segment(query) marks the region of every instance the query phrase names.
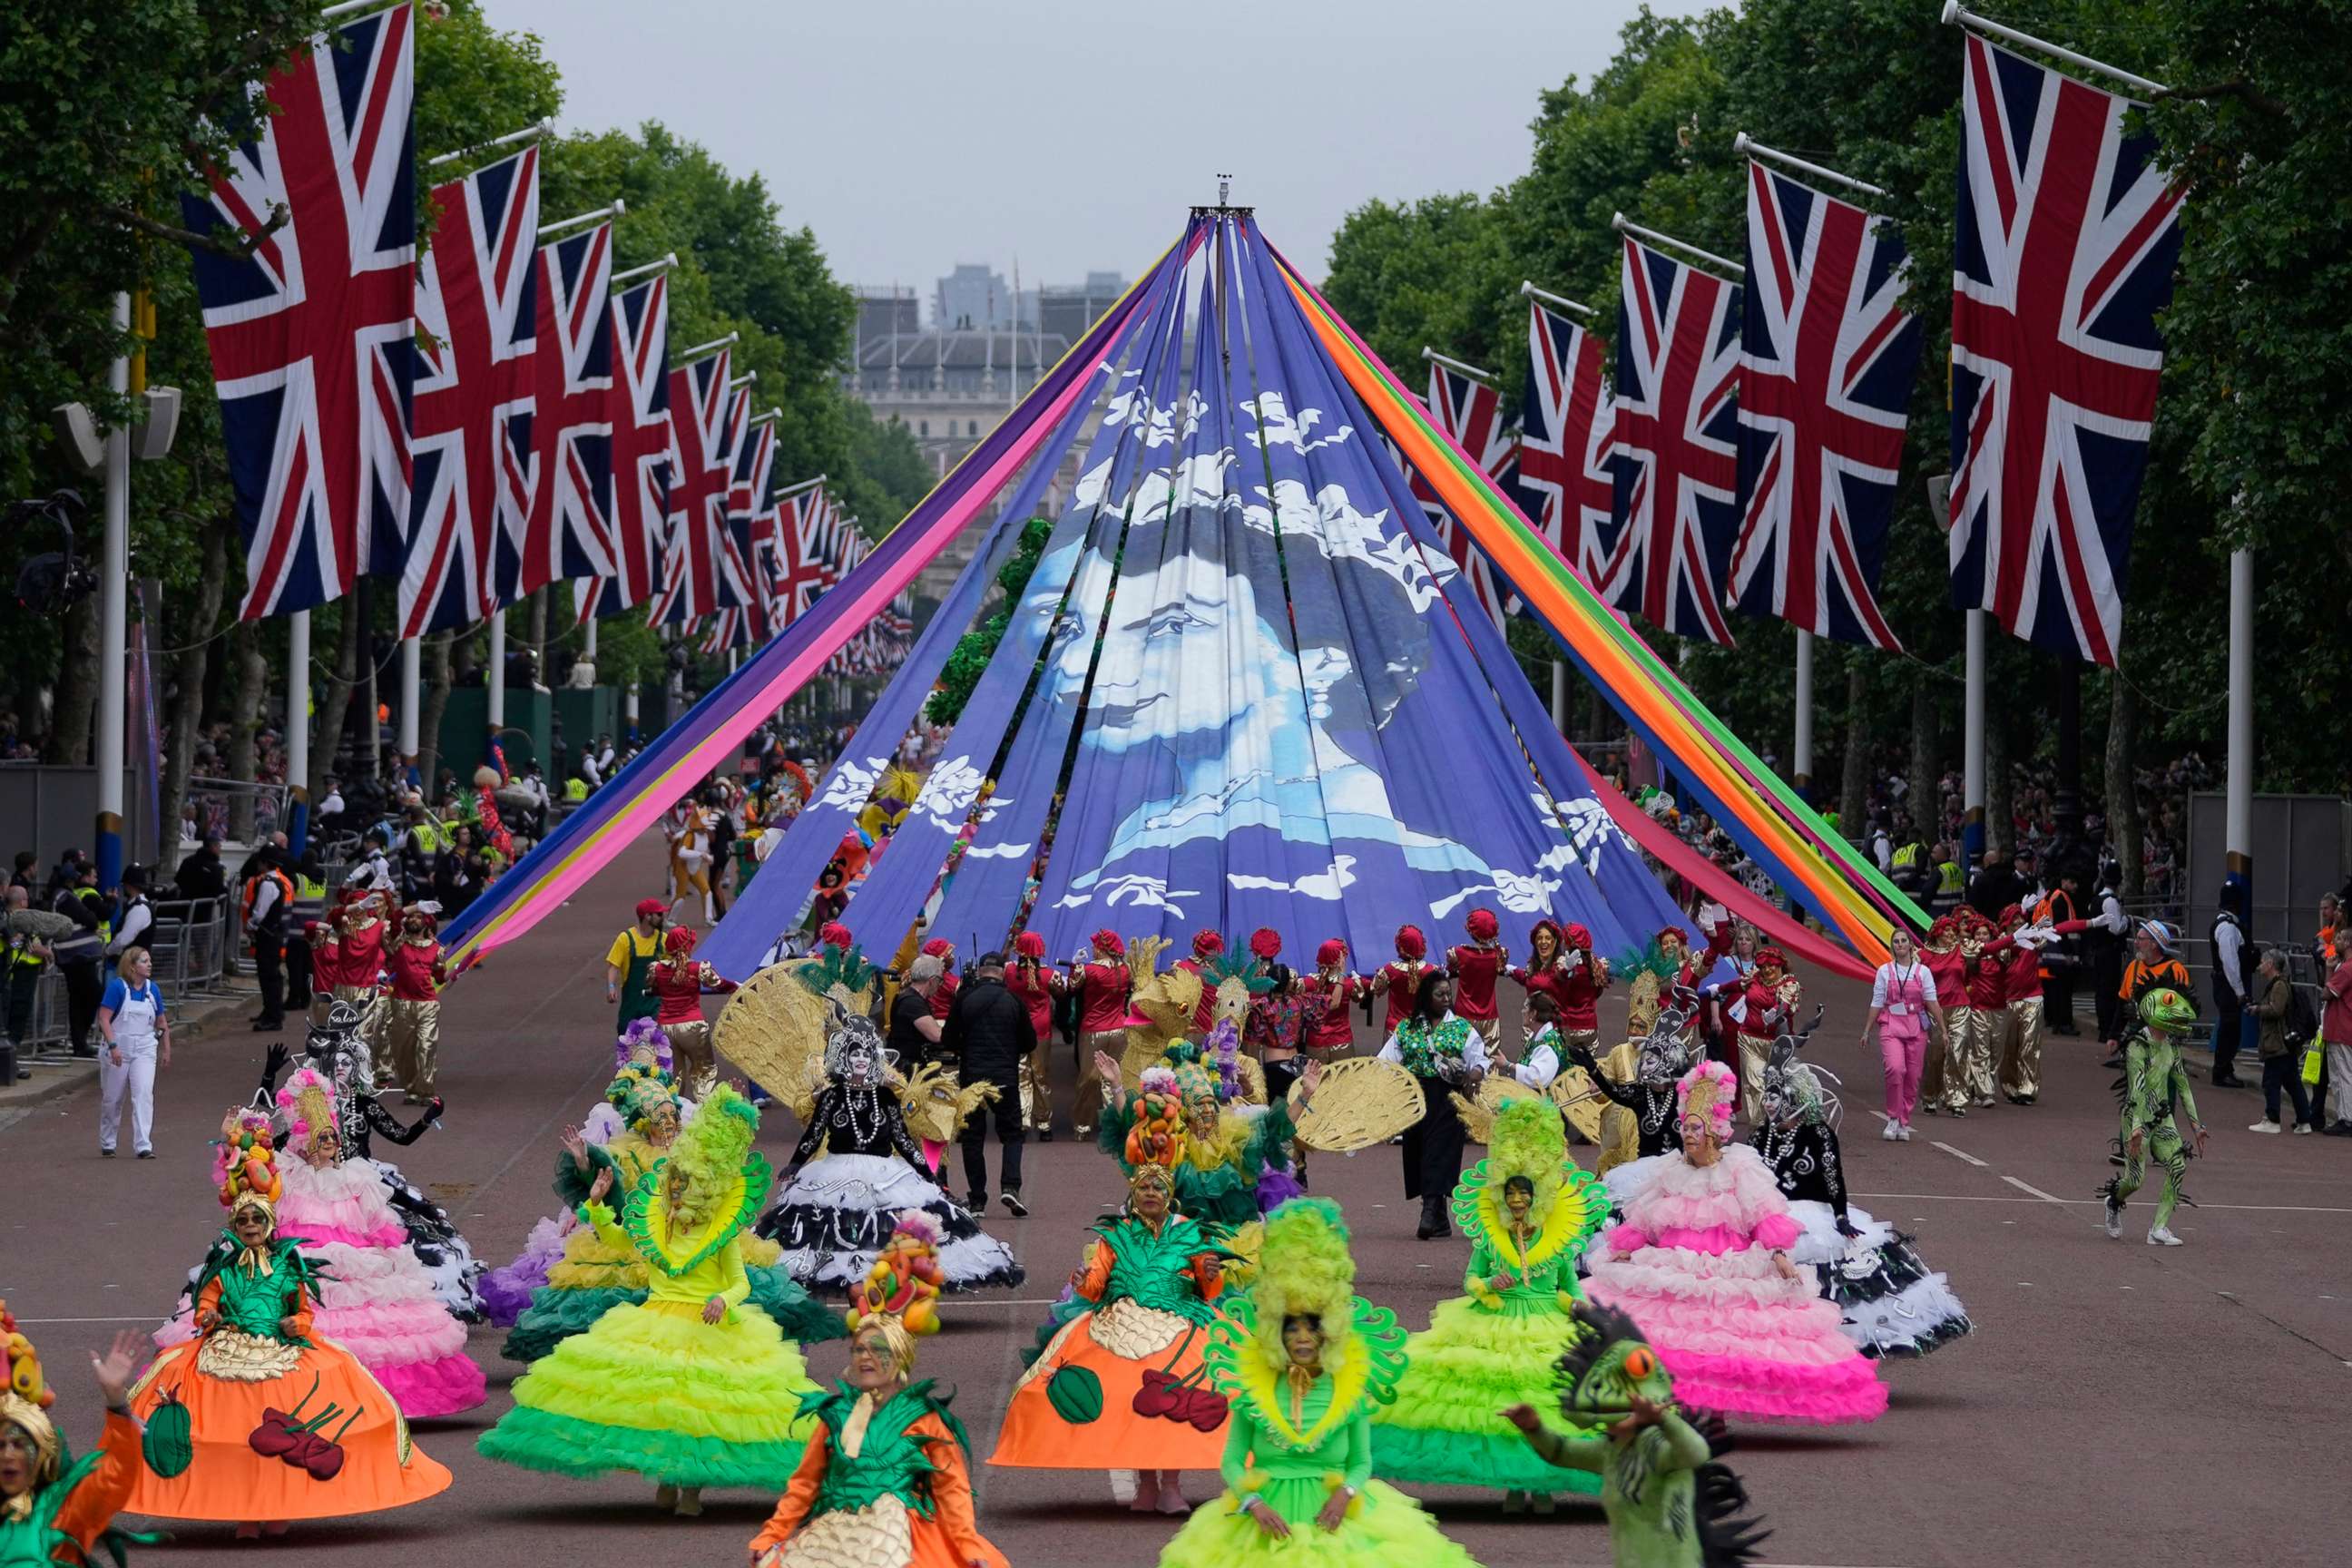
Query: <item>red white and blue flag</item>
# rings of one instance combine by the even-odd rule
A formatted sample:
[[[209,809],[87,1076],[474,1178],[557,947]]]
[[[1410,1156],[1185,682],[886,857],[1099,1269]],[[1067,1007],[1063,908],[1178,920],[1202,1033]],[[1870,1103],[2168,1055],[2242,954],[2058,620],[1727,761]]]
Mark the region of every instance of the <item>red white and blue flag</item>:
[[[574,580],[575,606],[582,621],[616,614],[644,603],[654,595],[668,504],[671,446],[667,329],[667,279],[658,275],[613,297],[609,314],[614,382],[610,453],[613,487],[609,522],[610,576]]]
[[[670,372],[671,462],[667,531],[658,587],[648,619],[651,625],[684,625],[719,608],[719,563],[726,530],[728,497],[733,476],[736,397],[729,385],[731,354],[723,348]]]
[[[1745,614],[1784,619],[1816,635],[1895,651],[1902,646],[1874,600],[1890,525],[1921,334],[1917,320],[1899,308],[1907,258],[1900,238],[1885,221],[1751,161],[1748,172],[1747,252],[1738,408],[1742,519],[1729,569],[1729,595]]]
[[[816,546],[823,519],[831,510],[830,499],[821,485],[779,502],[774,544],[774,574],[772,579],[772,619],[779,627],[789,625],[813,605],[826,585],[825,566]]]
[[[1612,458],[1616,464],[1612,514],[1616,533],[1600,592],[1613,604],[1666,631],[1730,646],[1734,641],[1723,612],[1723,582],[1738,521],[1736,400],[1740,310],[1738,287],[1628,238],[1624,240],[1620,298]]]
[[[533,279],[539,217],[539,152],[534,146],[434,190],[439,222],[420,274],[415,307],[420,323],[412,432],[415,475],[399,595],[402,636],[472,624],[515,598],[512,545],[530,510],[530,419],[537,345]]]
[[[611,313],[612,226],[603,222],[539,248],[534,286],[537,348],[530,432],[530,507],[515,548],[520,557],[520,580],[511,595],[519,598],[562,577],[604,577],[613,575],[610,516],[613,501],[612,439],[615,396]]]
[[[262,237],[242,259],[198,248],[193,263],[220,402],[226,455],[247,550],[247,589],[238,614],[246,620],[314,607],[342,596],[362,574],[394,569],[410,504],[409,416],[415,307],[414,13],[402,4],[317,36],[265,85],[272,110],[259,135],[212,172],[209,191],[183,200],[189,228]],[[265,234],[279,209],[286,222]]]
[[[1601,342],[1578,322],[1530,299],[1529,362],[1518,454],[1518,485],[1524,510],[1562,556],[1591,583],[1601,579],[1612,521],[1613,484],[1609,464],[1613,416],[1604,383]]]
[[[720,570],[720,605],[745,611],[751,635],[755,641],[766,636],[762,624],[767,592],[758,572],[753,535],[758,518],[770,508],[777,432],[773,419],[753,420],[750,414],[751,396],[748,389],[740,393],[733,416],[738,425],[733,469],[727,501],[727,524],[721,540]]]
[[[1433,360],[1427,404],[1432,418],[1492,479],[1506,485],[1513,458],[1514,434],[1505,423],[1496,388]],[[1416,470],[1411,477],[1411,486],[1441,542],[1465,578],[1476,601],[1499,627],[1509,609],[1507,590],[1498,584],[1484,554],[1477,550],[1467,530],[1461,528],[1430,485]]]
[[[1955,234],[1951,410],[1950,554],[1955,604],[1990,611],[2013,635],[2101,665],[2116,664],[2129,546],[2164,353],[2156,319],[2170,299],[2182,191],[2153,161],[2153,139],[2126,130],[2131,103],[1969,35],[1965,40],[1963,153]]]

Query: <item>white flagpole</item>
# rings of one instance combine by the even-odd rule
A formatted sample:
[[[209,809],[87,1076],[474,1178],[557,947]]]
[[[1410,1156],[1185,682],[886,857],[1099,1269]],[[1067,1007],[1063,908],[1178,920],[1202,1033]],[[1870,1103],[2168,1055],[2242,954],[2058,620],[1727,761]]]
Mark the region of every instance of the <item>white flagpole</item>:
[[[613,275],[609,281],[611,286],[616,289],[634,281],[677,267],[679,259],[674,250],[658,260]]]
[[[429,169],[437,168],[498,149],[537,140],[552,132],[555,122],[551,119],[482,142],[455,150],[428,159],[425,165]],[[337,13],[331,9],[322,15],[331,17]]]
[[[505,726],[506,669],[506,626],[504,607],[492,609],[489,618],[489,644],[487,688],[487,721],[493,736]]]
[[[1540,300],[1548,304],[1587,318],[1592,317],[1595,313],[1591,307],[1538,288],[1529,280],[1523,280],[1520,292],[1523,297]]]
[[[2253,605],[2253,563],[2250,549],[2233,550],[2230,561],[2230,607],[2228,657],[2227,770],[2225,790],[2225,870],[2252,879],[2251,827],[2253,758],[2252,676]]]
[[[1986,795],[1985,697],[1988,612],[1974,607],[1966,612],[1963,799],[1964,814],[1962,864],[1964,868],[1983,851],[1986,840],[1985,807]]]
[[[1995,22],[1963,8],[1958,0],[1947,0],[1941,17],[1942,23],[2024,46],[2106,77],[2154,97],[2167,96],[2170,89],[2155,81]]]
[[[1567,731],[1567,708],[1568,688],[1566,663],[1554,658],[1550,664],[1551,689],[1550,697],[1550,712],[1555,730],[1565,735]]]
[[[1485,384],[1494,384],[1496,374],[1440,353],[1426,344],[1422,353],[1425,362],[1440,364]]]
[[[1800,627],[1796,636],[1792,782],[1801,794],[1810,786],[1812,773],[1813,729],[1813,673],[1814,636],[1811,630]]]
[[[1856,193],[1884,198],[1887,194],[1884,189],[1806,160],[1758,143],[1742,131],[1736,135],[1734,149],[1736,154],[1767,161],[1834,183]]]
[[[625,202],[617,199],[609,206],[543,225],[537,230],[537,238],[543,240],[563,232],[608,219],[619,219],[625,215]]]
[[[280,826],[288,834],[289,847],[299,855],[306,843],[310,742],[309,726],[310,670],[311,637],[310,612],[305,609],[293,612],[289,618],[288,689],[285,727],[286,779],[291,804],[289,821]]]
[[[414,768],[420,752],[421,640],[413,637],[401,639],[400,647],[399,718],[396,745],[404,767]]]
[[[1736,281],[1745,279],[1744,266],[1665,234],[1633,224],[1621,212],[1612,215],[1612,227],[1618,232],[1652,244],[1667,247],[1728,271]]]

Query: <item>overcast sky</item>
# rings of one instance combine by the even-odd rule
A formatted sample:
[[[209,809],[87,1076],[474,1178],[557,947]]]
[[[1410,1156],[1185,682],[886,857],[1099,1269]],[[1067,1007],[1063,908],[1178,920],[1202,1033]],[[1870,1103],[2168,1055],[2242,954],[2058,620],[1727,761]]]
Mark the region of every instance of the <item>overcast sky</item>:
[[[494,24],[537,34],[562,74],[566,130],[631,126],[653,118],[707,147],[731,170],[763,174],[787,223],[813,227],[840,279],[860,285],[911,284],[928,302],[933,279],[961,261],[987,262],[1009,277],[1017,255],[1023,285],[1079,281],[1090,268],[1132,275],[1177,236],[1190,205],[1213,201],[1218,172],[1234,174],[1234,202],[1255,205],[1268,237],[1317,277],[1339,219],[1366,200],[1495,188],[1526,169],[1539,91],[1602,67],[1638,0],[1196,0],[1175,5],[1076,4],[1069,0],[484,0]],[[1687,0],[1655,0],[1659,12],[1696,11]]]

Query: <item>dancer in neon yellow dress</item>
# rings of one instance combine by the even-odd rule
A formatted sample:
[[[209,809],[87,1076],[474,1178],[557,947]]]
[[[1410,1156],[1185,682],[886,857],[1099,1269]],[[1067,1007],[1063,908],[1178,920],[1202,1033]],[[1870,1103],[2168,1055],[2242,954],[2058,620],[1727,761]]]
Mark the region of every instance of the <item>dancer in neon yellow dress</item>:
[[[1598,1491],[1598,1478],[1549,1465],[1532,1451],[1500,1412],[1521,1403],[1541,1405],[1553,1398],[1552,1367],[1577,1335],[1569,1310],[1577,1298],[1576,1262],[1608,1215],[1606,1190],[1569,1156],[1560,1114],[1548,1099],[1530,1093],[1505,1102],[1494,1120],[1487,1156],[1465,1175],[1451,1199],[1454,1224],[1473,1243],[1463,1296],[1439,1303],[1429,1329],[1407,1341],[1408,1369],[1397,1384],[1397,1398],[1372,1415],[1374,1469],[1393,1480],[1505,1489],[1505,1510],[1550,1512],[1554,1490]]]
[[[803,1396],[814,1389],[799,1352],[750,1299],[740,1237],[764,1201],[772,1176],[764,1157],[751,1150],[758,1112],[733,1089],[720,1086],[671,1150],[642,1177],[618,1216],[606,1205],[611,1177],[602,1172],[580,1216],[608,1247],[630,1247],[646,1264],[650,1296],[642,1305],[621,1303],[538,1362],[513,1387],[517,1406],[478,1442],[485,1456],[523,1467],[576,1476],[635,1470],[657,1483],[656,1503],[685,1516],[699,1513],[701,1489],[731,1484],[781,1493],[793,1478],[813,1419],[801,1413]]]
[[[1391,1397],[1404,1367],[1403,1334],[1390,1311],[1353,1295],[1355,1268],[1339,1207],[1328,1200],[1298,1198],[1282,1205],[1266,1218],[1257,1273],[1248,1295],[1226,1305],[1207,1355],[1211,1372],[1231,1405],[1221,1495],[1200,1506],[1160,1555],[1160,1568],[1475,1568],[1475,1561],[1408,1498],[1371,1476],[1370,1407]]]

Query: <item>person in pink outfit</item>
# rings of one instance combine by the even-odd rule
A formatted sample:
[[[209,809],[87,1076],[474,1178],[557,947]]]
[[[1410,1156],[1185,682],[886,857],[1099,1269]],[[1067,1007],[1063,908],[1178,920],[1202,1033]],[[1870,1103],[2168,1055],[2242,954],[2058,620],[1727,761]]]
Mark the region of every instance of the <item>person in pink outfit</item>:
[[[1930,1028],[1940,1037],[1946,1026],[1935,978],[1907,931],[1897,929],[1889,939],[1890,962],[1879,967],[1874,981],[1872,1001],[1862,1029],[1863,1043],[1868,1047],[1872,1026],[1876,1025],[1885,1078],[1886,1123],[1882,1135],[1887,1141],[1909,1140],[1918,1100]]]
[[[1728,1068],[1708,1060],[1693,1068],[1676,1086],[1683,1150],[1654,1156],[1658,1170],[1622,1203],[1622,1220],[1605,1234],[1607,1256],[1591,1263],[1586,1295],[1633,1317],[1675,1376],[1678,1400],[1695,1409],[1759,1420],[1830,1425],[1872,1421],[1886,1408],[1887,1389],[1842,1331],[1839,1307],[1817,1294],[1814,1279],[1787,1252],[1804,1234],[1769,1170],[1753,1148],[1732,1142],[1732,1109],[1739,1089]]]

